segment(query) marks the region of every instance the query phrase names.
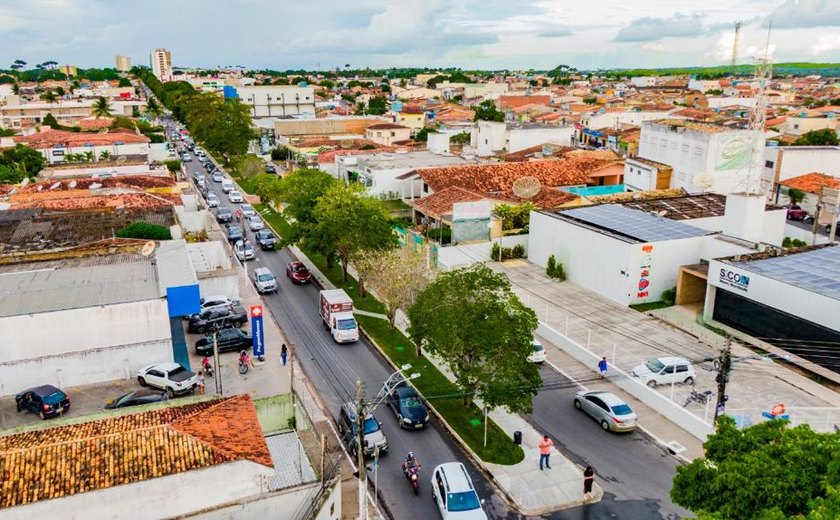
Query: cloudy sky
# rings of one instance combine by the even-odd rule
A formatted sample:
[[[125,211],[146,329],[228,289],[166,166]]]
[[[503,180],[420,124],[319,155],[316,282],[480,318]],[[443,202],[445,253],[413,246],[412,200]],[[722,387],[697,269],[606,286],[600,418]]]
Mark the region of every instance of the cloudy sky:
[[[768,19],[773,18],[771,42],[775,61],[840,61],[840,0],[608,0],[601,2],[562,0],[128,0],[0,0],[0,68],[19,58],[33,64],[50,60],[82,66],[114,66],[113,54],[128,54],[134,63],[148,64],[149,51],[156,47],[170,48],[175,66],[241,65],[250,67],[327,69],[348,63],[355,67],[428,66],[458,66],[464,68],[550,68],[562,63],[580,68],[709,65],[727,63],[731,57],[734,21],[743,21],[739,53],[745,63],[765,44]]]

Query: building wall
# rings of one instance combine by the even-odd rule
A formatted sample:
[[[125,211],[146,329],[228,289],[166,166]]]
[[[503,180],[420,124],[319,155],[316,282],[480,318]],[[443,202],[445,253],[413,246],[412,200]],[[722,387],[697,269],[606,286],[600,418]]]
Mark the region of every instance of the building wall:
[[[566,146],[571,145],[571,138],[573,131],[573,127],[538,128],[513,128],[507,131],[507,149],[509,153],[517,152],[528,148],[550,142]]]
[[[476,154],[480,156],[487,156],[501,150],[506,146],[507,136],[507,128],[505,123],[501,122],[480,121],[477,125],[477,129],[471,133],[471,146],[476,150]]]
[[[411,129],[407,128],[397,128],[393,129],[366,129],[366,139],[385,146],[390,146],[395,142],[409,139],[411,135]]]
[[[586,117],[582,122],[588,128],[592,130],[599,130],[609,128],[614,128],[618,125],[626,125],[641,126],[643,122],[653,120],[666,118],[682,119],[681,117],[669,116],[667,111],[648,111],[646,112],[612,112],[601,114],[597,114]]]
[[[820,118],[810,118],[788,117],[783,126],[783,132],[792,135],[802,135],[811,131],[823,129],[836,129],[836,119]]]
[[[211,467],[75,495],[49,500],[42,500],[31,504],[0,510],[0,520],[26,520],[60,518],[68,520],[108,519],[113,520],[143,520],[151,518],[172,518],[266,492],[268,479],[273,475],[273,469],[248,461],[236,461]]]
[[[252,500],[245,500],[217,509],[187,516],[191,520],[226,520],[230,519],[261,520],[268,518],[287,519],[296,518],[295,514],[299,512],[303,506],[313,500],[319,488],[319,483],[313,483],[256,497]],[[323,504],[312,519],[317,520],[338,520],[342,518],[341,499],[341,486],[336,483],[331,489]]]
[[[657,78],[653,76],[642,76],[640,77],[631,77],[629,82],[633,85],[637,87],[655,87],[657,83]]]
[[[413,113],[407,113],[399,112],[396,117],[396,123],[409,128],[414,131],[421,130],[425,125],[425,113],[421,113],[417,114]]]
[[[809,173],[818,172],[833,176],[840,177],[840,146],[810,146],[808,147],[767,147],[764,152],[765,168],[765,178],[770,179],[777,183],[795,177]]]
[[[135,156],[148,159],[151,143],[129,143],[127,144],[119,144],[87,147],[89,146],[83,146],[68,148],[57,148],[39,149],[49,164],[54,164],[63,162],[68,154],[83,154],[91,150],[98,158],[103,151],[109,152],[112,157],[125,156]]]
[[[51,383],[63,386],[72,386],[125,378],[128,374],[146,364],[172,359],[171,338],[166,301],[161,299],[130,303],[6,317],[0,319],[0,344],[4,345],[0,353],[0,395],[7,395],[38,384]]]
[[[314,117],[315,113],[315,99],[313,87],[284,86],[239,86],[234,88],[241,102],[250,107],[252,117],[277,117],[285,115],[306,115]]]
[[[369,116],[365,117],[329,118],[298,120],[279,120],[275,122],[275,134],[279,136],[324,135],[336,135],[345,134],[364,135],[366,128],[375,124],[390,122],[388,119],[376,116]]]

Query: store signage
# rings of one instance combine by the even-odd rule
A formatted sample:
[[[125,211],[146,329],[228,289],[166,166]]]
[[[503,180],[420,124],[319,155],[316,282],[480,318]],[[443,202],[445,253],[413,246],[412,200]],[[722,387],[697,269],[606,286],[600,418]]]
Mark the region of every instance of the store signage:
[[[646,244],[641,247],[643,254],[640,263],[639,279],[638,281],[636,299],[642,299],[650,296],[649,290],[653,248],[653,244]]]
[[[749,276],[727,269],[721,267],[719,274],[719,279],[721,284],[737,289],[744,292],[748,292],[749,280]]]
[[[253,356],[261,357],[265,355],[265,350],[263,324],[263,309],[261,305],[255,305],[250,307],[251,314],[252,338]]]

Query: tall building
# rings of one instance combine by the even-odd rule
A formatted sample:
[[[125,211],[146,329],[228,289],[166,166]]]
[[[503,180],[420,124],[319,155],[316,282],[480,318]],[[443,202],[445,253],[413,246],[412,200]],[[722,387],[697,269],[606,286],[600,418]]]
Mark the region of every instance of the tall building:
[[[75,76],[77,73],[77,67],[73,65],[59,65],[58,70],[66,75],[71,76]]]
[[[128,72],[131,68],[131,59],[129,56],[117,55],[116,54],[115,59],[116,70],[123,72]]]
[[[172,69],[171,54],[167,49],[159,48],[151,52],[151,66],[154,74],[160,81],[165,82],[172,80]]]

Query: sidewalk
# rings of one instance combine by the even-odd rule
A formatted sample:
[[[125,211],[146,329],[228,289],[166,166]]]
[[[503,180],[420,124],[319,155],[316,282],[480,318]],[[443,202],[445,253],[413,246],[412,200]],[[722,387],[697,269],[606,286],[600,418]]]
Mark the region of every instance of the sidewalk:
[[[493,410],[488,415],[506,432],[522,431],[522,447],[526,456],[520,463],[508,466],[486,463],[473,453],[467,444],[459,439],[460,444],[471,454],[471,458],[488,473],[520,513],[529,516],[535,516],[588,503],[598,502],[604,494],[602,488],[596,483],[593,488],[594,499],[587,502],[583,501],[583,469],[564,457],[555,447],[552,451],[551,460],[552,468],[541,471],[539,467],[539,455],[538,444],[544,434],[536,431],[521,415],[508,413],[503,410]],[[332,283],[311,263],[301,251],[292,246],[292,253],[305,264],[315,278],[325,287],[333,287]],[[427,353],[423,355],[451,380],[455,379],[443,365],[442,361]],[[398,311],[397,326],[405,333],[406,322],[402,313]],[[359,314],[387,319],[385,315],[355,311]],[[458,438],[458,434],[441,420],[453,437]]]

